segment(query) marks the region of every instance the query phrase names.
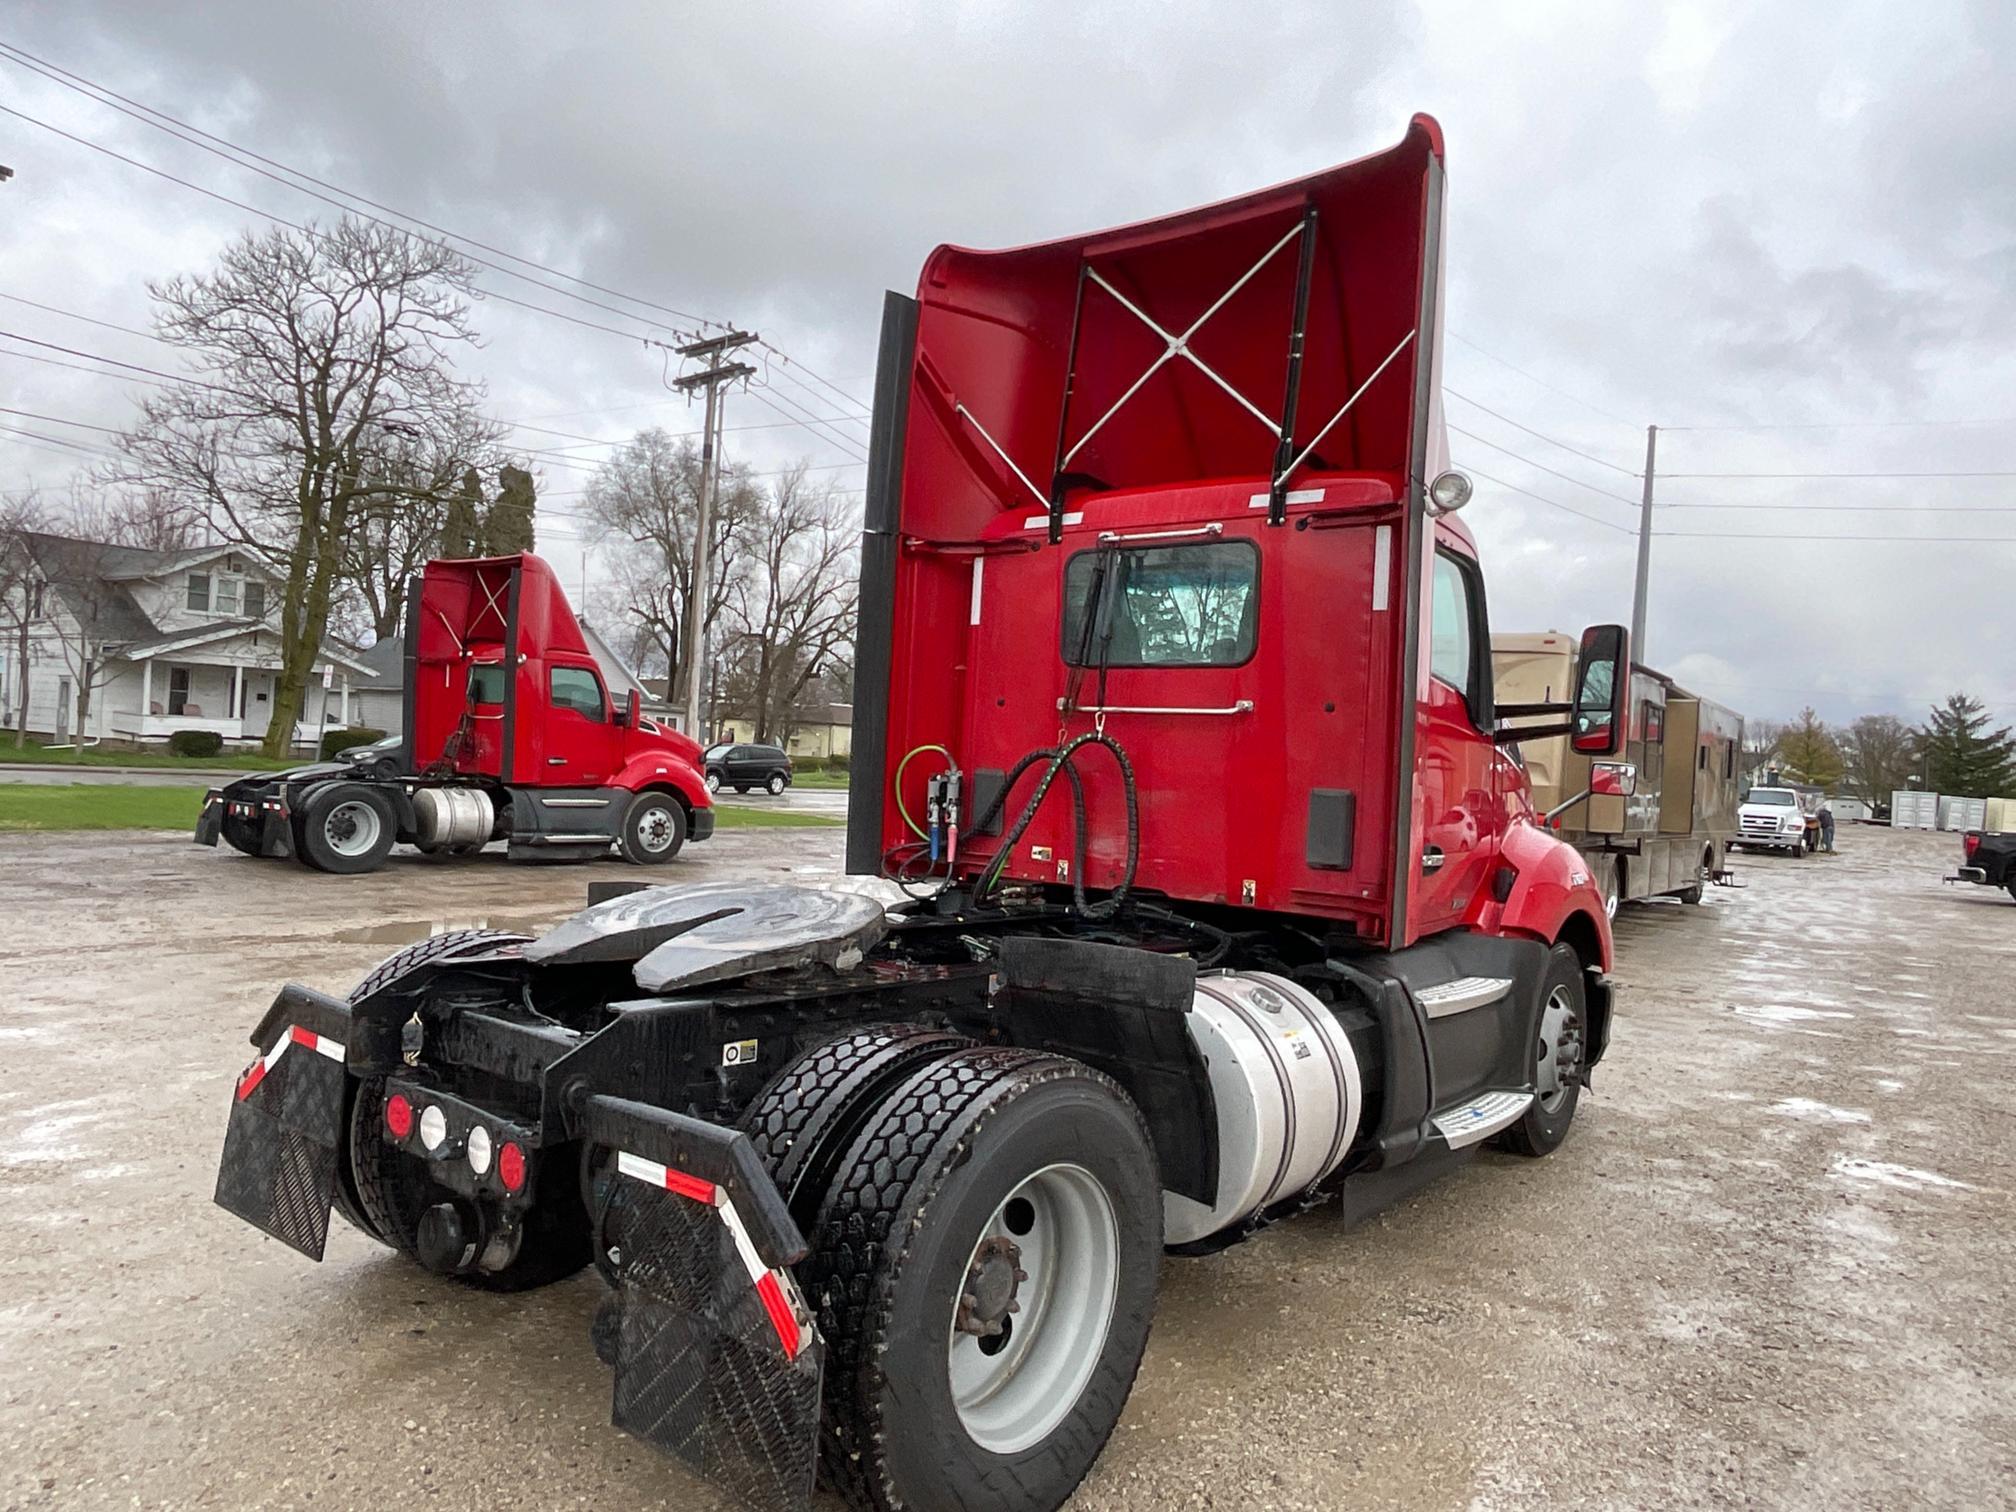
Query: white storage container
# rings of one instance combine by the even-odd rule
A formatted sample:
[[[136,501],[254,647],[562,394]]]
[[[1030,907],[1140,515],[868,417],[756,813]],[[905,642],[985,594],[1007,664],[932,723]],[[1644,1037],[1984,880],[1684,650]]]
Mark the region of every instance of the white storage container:
[[[1944,831],[1963,831],[1984,829],[1986,821],[1986,799],[1951,796],[1941,796],[1938,801],[1938,828]]]
[[[1939,795],[1921,789],[1893,790],[1891,805],[1891,824],[1895,828],[1931,830],[1938,826]]]
[[[2016,833],[2016,797],[1997,797],[1986,799],[1985,829],[1995,833]]]

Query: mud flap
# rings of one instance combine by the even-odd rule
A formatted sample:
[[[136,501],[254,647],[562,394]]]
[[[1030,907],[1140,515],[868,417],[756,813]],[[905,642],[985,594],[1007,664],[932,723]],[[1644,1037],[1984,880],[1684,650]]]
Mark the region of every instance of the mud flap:
[[[338,1145],[343,1134],[344,1046],[339,1042],[295,1024],[282,1027],[273,1045],[248,1067],[236,1086],[214,1198],[221,1207],[316,1261],[323,1257],[337,1172]]]
[[[594,1098],[588,1122],[594,1142],[614,1151],[597,1224],[615,1283],[613,1423],[683,1461],[704,1478],[754,1508],[805,1507],[813,1490],[824,1348],[788,1268],[806,1247],[745,1138],[730,1130],[616,1099]]]

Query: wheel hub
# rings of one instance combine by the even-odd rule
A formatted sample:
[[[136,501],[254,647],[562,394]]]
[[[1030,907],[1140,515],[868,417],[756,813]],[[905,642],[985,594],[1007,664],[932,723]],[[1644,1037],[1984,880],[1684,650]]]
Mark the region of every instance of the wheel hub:
[[[981,1338],[999,1337],[1008,1329],[1007,1318],[1022,1309],[1017,1293],[1019,1284],[1028,1280],[1028,1273],[1020,1267],[1021,1249],[1011,1240],[1001,1236],[991,1236],[981,1242],[970,1265],[955,1321],[957,1331]]]
[[[1582,1051],[1580,1017],[1574,1009],[1568,993],[1558,988],[1550,996],[1543,1011],[1536,1061],[1536,1085],[1543,1107],[1552,1111],[1579,1077]]]

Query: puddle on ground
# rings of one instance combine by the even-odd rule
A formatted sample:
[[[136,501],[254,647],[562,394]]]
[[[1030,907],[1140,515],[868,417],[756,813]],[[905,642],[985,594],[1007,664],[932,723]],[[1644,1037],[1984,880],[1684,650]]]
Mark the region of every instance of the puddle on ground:
[[[328,938],[341,943],[374,944],[402,944],[418,942],[445,933],[462,929],[481,928],[536,935],[542,933],[559,920],[553,913],[531,916],[487,916],[456,919],[387,921],[379,924],[334,932]]]
[[[1976,1190],[1970,1184],[1918,1169],[1856,1157],[1837,1156],[1831,1167],[1831,1174],[1845,1179],[1869,1182],[1904,1190],[1917,1191],[1932,1189],[1968,1191]]]
[[[1869,1124],[1872,1116],[1865,1112],[1839,1108],[1809,1098],[1794,1097],[1785,1099],[1775,1104],[1770,1111],[1783,1116],[1811,1120],[1850,1124]]]
[[[1810,1020],[1837,1019],[1851,1019],[1854,1015],[1848,1011],[1818,1009],[1779,1004],[1737,1005],[1730,1010],[1738,1016],[1765,1023],[1792,1023]]]

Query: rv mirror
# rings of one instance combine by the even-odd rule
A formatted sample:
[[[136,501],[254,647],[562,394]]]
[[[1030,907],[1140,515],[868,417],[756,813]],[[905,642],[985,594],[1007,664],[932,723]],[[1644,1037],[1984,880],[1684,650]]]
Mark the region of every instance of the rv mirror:
[[[1582,635],[1570,742],[1575,753],[1602,757],[1613,756],[1623,748],[1629,683],[1629,634],[1622,625],[1591,625]]]

